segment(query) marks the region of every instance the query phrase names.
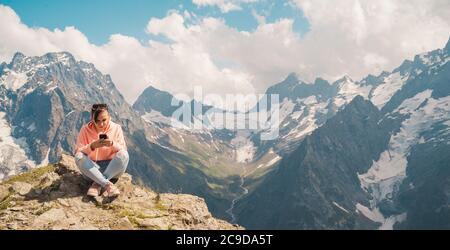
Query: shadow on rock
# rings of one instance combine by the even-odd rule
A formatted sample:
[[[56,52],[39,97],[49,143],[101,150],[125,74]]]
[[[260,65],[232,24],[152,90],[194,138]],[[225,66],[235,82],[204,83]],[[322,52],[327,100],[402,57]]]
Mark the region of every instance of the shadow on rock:
[[[62,198],[70,198],[82,196],[86,196],[85,195],[89,187],[92,182],[88,180],[79,173],[66,168],[60,166],[56,166],[55,171],[56,172],[44,174],[41,179],[39,184],[31,189],[29,193],[25,195],[25,200],[37,200],[40,202],[46,202],[51,201]],[[89,199],[82,199],[88,203]]]

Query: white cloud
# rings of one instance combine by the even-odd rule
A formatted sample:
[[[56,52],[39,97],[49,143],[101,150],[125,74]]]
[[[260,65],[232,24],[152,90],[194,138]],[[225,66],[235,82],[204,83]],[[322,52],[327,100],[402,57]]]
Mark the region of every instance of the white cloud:
[[[303,11],[311,26],[309,32],[301,36],[293,31],[293,19],[282,19],[269,23],[261,21],[253,32],[240,31],[227,25],[224,20],[211,17],[198,17],[194,13],[170,11],[164,19],[152,18],[147,25],[147,33],[154,35],[164,36],[172,41],[168,44],[152,40],[143,44],[135,38],[118,34],[112,35],[106,44],[99,46],[90,43],[84,34],[73,27],[68,27],[63,30],[56,29],[52,31],[42,28],[30,28],[23,24],[12,9],[0,5],[0,61],[9,61],[16,50],[28,55],[41,55],[51,51],[69,51],[79,60],[92,62],[103,72],[111,75],[118,88],[131,104],[149,84],[172,93],[191,92],[196,84],[202,86],[205,93],[263,93],[268,86],[281,80],[291,72],[297,72],[303,79],[311,81],[318,76],[331,80],[346,74],[356,79],[385,70],[390,70],[415,54],[443,47],[450,33],[450,3],[446,0],[400,0],[396,1],[384,0],[371,1],[361,0],[343,0],[338,2],[330,0],[292,0],[296,7]]]
[[[306,72],[309,78],[319,75],[329,77],[342,75],[344,72],[356,78],[360,78],[369,73],[376,73],[382,70],[389,70],[397,66],[405,59],[410,59],[415,54],[443,47],[450,36],[450,0],[432,0],[428,1],[416,0],[379,0],[375,1],[367,0],[291,0],[304,14],[310,24],[310,31],[301,42],[302,54],[308,66]]]
[[[254,93],[251,75],[240,70],[217,67],[211,55],[194,38],[199,34],[203,34],[205,29],[213,28],[207,19],[199,26],[186,27],[183,16],[174,11],[163,19],[152,19],[149,23],[149,32],[155,34],[164,31],[164,35],[173,40],[174,44],[166,44],[150,40],[147,44],[143,45],[135,38],[118,34],[112,35],[107,43],[101,46],[92,45],[81,32],[72,27],[68,27],[63,30],[56,29],[52,31],[41,28],[36,29],[28,27],[20,22],[19,18],[11,8],[0,5],[0,32],[2,36],[0,43],[0,61],[10,61],[14,53],[19,51],[29,56],[39,56],[48,52],[61,51],[68,51],[74,55],[76,59],[91,62],[103,73],[111,74],[113,80],[131,105],[149,84],[161,89],[174,93],[185,92],[191,94],[194,86],[198,85],[202,86],[205,93]]]
[[[193,0],[192,2],[196,5],[200,7],[205,6],[216,6],[220,8],[221,12],[226,13],[231,11],[242,10],[241,5],[247,3],[252,3],[260,1],[258,0]]]

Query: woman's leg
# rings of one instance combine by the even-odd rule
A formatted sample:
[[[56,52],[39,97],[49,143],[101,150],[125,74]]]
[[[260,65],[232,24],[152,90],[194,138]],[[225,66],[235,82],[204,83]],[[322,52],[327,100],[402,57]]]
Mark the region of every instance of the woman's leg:
[[[75,161],[82,174],[89,178],[103,187],[109,182],[105,177],[99,170],[99,166],[86,155],[84,153],[80,152],[75,155]]]
[[[111,161],[106,169],[103,173],[107,180],[109,180],[122,174],[125,172],[129,161],[129,156],[128,152],[124,150],[121,150],[117,152],[115,156]]]

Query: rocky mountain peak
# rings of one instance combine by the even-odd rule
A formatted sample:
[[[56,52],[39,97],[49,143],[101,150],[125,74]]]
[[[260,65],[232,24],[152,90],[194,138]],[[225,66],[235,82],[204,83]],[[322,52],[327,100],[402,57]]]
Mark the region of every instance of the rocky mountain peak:
[[[37,66],[41,67],[50,66],[50,65],[60,63],[67,67],[73,66],[77,64],[77,62],[73,55],[68,52],[53,52],[47,53],[42,56],[27,56],[20,52],[16,52],[13,57],[9,65],[10,69],[15,71],[18,73],[29,73],[33,68]]]
[[[370,74],[368,76],[361,80],[361,82],[362,84],[375,86],[382,82],[382,81],[383,80],[378,77],[374,75]]]
[[[348,105],[347,109],[355,109],[351,111],[355,113],[364,113],[375,112],[378,110],[369,100],[363,99],[365,98],[360,95],[357,95]]]
[[[266,94],[278,94],[281,101],[287,98],[292,101],[294,101],[298,98],[305,98],[309,96],[320,96],[325,99],[331,96],[336,93],[336,88],[330,84],[325,80],[318,78],[312,83],[308,83],[300,80],[297,74],[291,72],[285,80],[272,86],[267,89]]]
[[[132,177],[128,174],[123,174],[116,184],[122,193],[117,199],[99,198],[94,199],[88,198],[85,194],[90,182],[83,177],[76,166],[73,157],[63,154],[60,161],[56,164],[38,168],[26,173],[12,177],[0,184],[0,229],[7,229],[244,229],[237,225],[232,225],[227,222],[213,218],[206,205],[204,199],[195,196],[184,194],[159,194],[147,188],[132,184]]]
[[[287,77],[285,80],[287,82],[298,83],[300,81],[299,78],[299,77],[297,73],[291,72]]]
[[[326,80],[322,78],[319,77],[315,79],[314,84],[315,85],[323,85],[321,86],[326,85],[330,85],[330,83]]]
[[[347,82],[354,82],[353,79],[349,78],[351,77],[347,75],[345,75],[339,79],[335,82],[334,83],[335,85],[339,85],[343,84]]]
[[[173,97],[171,94],[165,91],[159,90],[152,86],[148,86],[144,91],[138,98],[133,105],[133,109],[141,113],[150,112],[151,110],[155,110],[161,113],[166,116],[171,116],[176,107],[173,107],[171,104]]]
[[[62,62],[70,61],[75,62],[75,59],[71,53],[67,52],[52,52],[44,55],[44,56],[53,61]]]
[[[23,53],[19,52],[16,52],[14,55],[11,63],[14,64],[20,63],[25,57],[26,59],[26,57]]]

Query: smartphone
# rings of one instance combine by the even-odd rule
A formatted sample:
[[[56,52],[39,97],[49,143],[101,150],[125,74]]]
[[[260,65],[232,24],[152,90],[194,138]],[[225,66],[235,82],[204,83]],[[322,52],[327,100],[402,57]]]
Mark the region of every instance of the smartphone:
[[[108,139],[108,138],[107,134],[100,134],[99,137],[99,139]]]

